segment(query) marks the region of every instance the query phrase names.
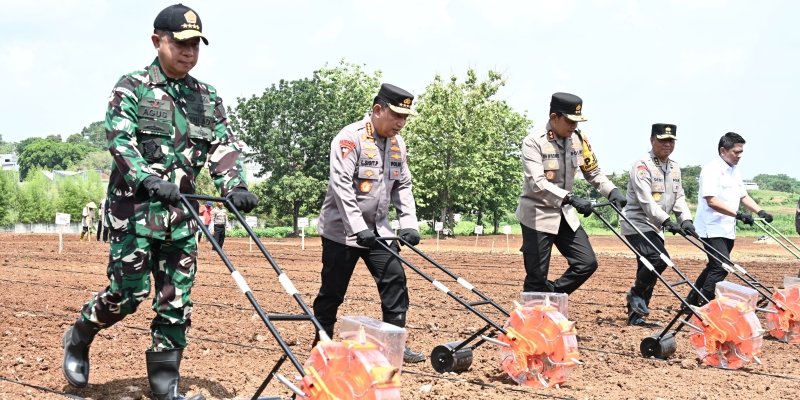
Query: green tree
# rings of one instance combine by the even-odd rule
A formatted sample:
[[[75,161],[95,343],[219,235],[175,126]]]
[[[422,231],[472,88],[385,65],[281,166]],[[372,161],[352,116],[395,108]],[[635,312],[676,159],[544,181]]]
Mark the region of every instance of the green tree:
[[[71,135],[64,141],[67,143],[77,144],[82,145],[88,145],[89,143],[84,136],[79,133],[76,133]]]
[[[24,182],[20,184],[19,188],[16,193],[16,203],[18,214],[18,221],[24,223],[36,223],[54,220],[57,209],[57,190],[52,181],[43,174],[42,174],[38,168],[31,170]],[[72,219],[76,218],[73,214]]]
[[[758,174],[752,180],[759,185],[759,189],[764,190],[770,190],[791,193],[796,193],[800,192],[800,181],[785,174],[778,174],[774,175],[768,174]]]
[[[84,159],[84,156],[95,149],[88,147],[71,143],[55,142],[48,140],[38,140],[25,147],[25,149],[19,156],[18,162],[20,174],[23,179],[27,178],[28,171],[35,167],[39,167],[46,170],[61,169],[66,169]]]
[[[0,135],[0,154],[9,154],[14,152],[15,144],[12,142],[8,142],[4,141],[1,134]]]
[[[108,151],[108,141],[104,125],[104,121],[97,121],[91,123],[89,126],[85,127],[81,130],[80,135],[83,136],[87,143],[86,144],[99,150]]]
[[[701,168],[698,164],[694,166],[686,166],[681,169],[681,174],[682,184],[686,198],[689,203],[698,203],[699,179]]]
[[[48,135],[45,139],[56,143],[60,143],[63,142],[61,135],[62,134],[51,134],[53,135]]]
[[[439,221],[452,230],[454,226],[453,213],[461,211],[476,211],[479,219],[485,211],[493,214],[496,228],[501,215],[515,203],[520,192],[521,174],[520,145],[531,123],[526,117],[515,112],[506,103],[492,98],[505,81],[501,73],[490,71],[485,79],[479,79],[475,71],[470,69],[465,80],[461,81],[455,76],[445,79],[438,75],[419,98],[416,109],[420,116],[411,119],[404,133],[409,151],[409,166],[414,178],[414,193],[419,215]]]
[[[99,208],[99,203],[105,196],[106,187],[100,179],[100,175],[94,172],[87,172],[84,177],[80,175],[63,178],[56,181],[57,197],[55,203],[58,212],[71,214],[71,219],[76,220],[80,218],[83,208],[90,202],[95,202]]]
[[[16,173],[12,171],[0,171],[0,226],[7,226],[15,223],[16,215],[15,211],[16,207],[16,197],[14,194],[17,190],[17,180]]]
[[[44,139],[37,137],[31,137],[22,140],[16,144],[15,149],[15,150],[18,155],[22,153],[26,147],[35,142]]]
[[[231,125],[235,133],[251,147],[252,153],[247,156],[262,166],[261,174],[272,172],[267,184],[270,189],[282,188],[293,193],[313,190],[301,189],[283,178],[289,176],[302,182],[301,187],[316,187],[316,182],[327,182],[329,171],[330,144],[334,136],[344,127],[362,118],[370,109],[373,98],[379,87],[380,71],[370,75],[359,66],[341,61],[335,68],[326,66],[314,72],[311,77],[290,81],[283,80],[266,89],[260,97],[254,96],[248,99],[238,98],[236,107],[229,112]],[[319,208],[322,199],[314,197],[315,201],[307,203],[309,207]],[[296,227],[297,204],[291,205]],[[301,197],[296,197],[293,201],[301,201]]]
[[[255,186],[253,190],[260,200],[256,212],[262,214],[285,215],[291,215],[293,222],[293,231],[296,235],[298,231],[297,222],[298,216],[308,214],[312,205],[316,211],[317,206],[324,198],[327,188],[327,180],[323,181],[312,177],[305,176],[299,172],[290,175],[286,175],[278,180],[270,179],[261,184]]]
[[[109,151],[94,151],[94,150],[86,154],[84,158],[73,165],[71,169],[73,170],[94,171],[100,171],[107,174],[111,174],[111,169],[113,158]]]

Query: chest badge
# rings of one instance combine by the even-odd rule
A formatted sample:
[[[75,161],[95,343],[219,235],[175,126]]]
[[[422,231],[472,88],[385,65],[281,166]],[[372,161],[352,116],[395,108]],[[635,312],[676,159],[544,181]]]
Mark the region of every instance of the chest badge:
[[[555,177],[555,172],[551,170],[550,171],[546,171],[545,176],[547,180],[553,180]]]
[[[653,199],[657,202],[659,202],[660,201],[662,197],[661,193],[657,192],[656,192],[652,194]]]
[[[549,161],[548,163],[548,167],[551,168],[555,168],[556,166],[556,162],[554,161]]]
[[[371,191],[372,185],[370,182],[371,181],[362,181],[359,186],[360,191],[363,193],[368,193]]]

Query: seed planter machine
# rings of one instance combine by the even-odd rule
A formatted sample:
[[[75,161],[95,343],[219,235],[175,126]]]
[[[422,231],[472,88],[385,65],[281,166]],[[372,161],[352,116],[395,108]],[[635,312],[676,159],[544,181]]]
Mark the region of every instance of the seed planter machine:
[[[519,385],[537,388],[558,387],[564,383],[573,369],[580,364],[574,323],[566,318],[567,298],[566,294],[550,293],[523,293],[521,305],[515,301],[515,309],[510,312],[476,288],[464,278],[455,274],[400,237],[379,237],[378,242],[411,269],[466,309],[480,318],[486,325],[464,340],[451,342],[437,346],[433,349],[430,357],[433,368],[438,372],[462,372],[467,370],[473,362],[473,350],[487,342],[498,346],[502,369]],[[387,242],[398,241],[478,297],[479,300],[470,302],[463,299],[444,284],[428,275],[408,260],[395,252]],[[492,319],[475,307],[488,305],[508,319],[502,324]]]
[[[752,362],[760,363],[763,330],[755,313],[758,294],[763,292],[728,282],[720,282],[717,286],[715,299],[709,301],[692,283],[670,258],[660,251],[617,207],[609,203],[595,205],[594,214],[613,232],[681,303],[681,307],[673,319],[667,324],[662,332],[643,339],[640,345],[640,351],[643,356],[666,359],[676,352],[677,346],[675,337],[685,326],[691,330],[689,337],[691,343],[702,362],[710,366],[729,369],[738,369]],[[655,270],[654,266],[625,239],[597,209],[601,207],[610,207],[636,230],[637,234],[659,253],[659,257],[681,278],[677,281],[671,283]],[[684,284],[690,286],[699,296],[705,304],[701,307],[692,306],[675,288]]]
[[[387,342],[387,335],[381,336],[380,327],[371,326],[366,317],[356,317],[355,324],[350,324],[351,332],[345,332],[344,326],[340,330],[346,339],[338,343],[331,340],[306,304],[289,278],[281,269],[229,199],[197,195],[181,195],[181,200],[224,262],[237,286],[247,298],[276,341],[283,354],[253,396],[252,400],[272,400],[280,397],[260,397],[273,376],[293,392],[295,398],[327,400],[340,399],[376,399],[389,400],[400,399],[400,383],[399,366],[390,363],[386,355],[405,345],[405,335],[392,337]],[[267,314],[258,303],[244,278],[234,267],[229,258],[202,222],[192,201],[205,201],[222,202],[233,213],[271,265],[284,289],[295,301],[303,312],[299,314]],[[300,362],[274,325],[276,321],[299,322],[311,321],[320,336],[320,341],[312,350],[304,365]],[[294,382],[278,372],[287,359],[298,373]]]

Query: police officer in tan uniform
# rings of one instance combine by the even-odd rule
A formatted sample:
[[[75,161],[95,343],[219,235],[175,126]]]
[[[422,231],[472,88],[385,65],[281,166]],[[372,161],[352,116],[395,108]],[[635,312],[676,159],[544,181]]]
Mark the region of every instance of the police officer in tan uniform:
[[[604,197],[621,209],[625,206],[626,200],[620,191],[602,172],[586,137],[577,128],[577,123],[587,120],[582,111],[582,100],[577,96],[566,93],[554,93],[551,99],[549,120],[545,126],[536,130],[525,138],[522,145],[522,156],[524,177],[523,190],[516,213],[522,227],[523,239],[522,250],[527,274],[522,288],[526,292],[557,292],[570,294],[579,288],[594,272],[598,266],[595,254],[583,229],[573,209],[585,216],[592,215],[591,201],[576,196],[571,192],[576,174],[580,168],[584,176]],[[561,277],[554,281],[547,281],[551,253],[553,244],[566,257],[569,267]]]
[[[377,236],[395,236],[388,219],[390,201],[394,205],[401,228],[399,236],[415,246],[420,240],[410,172],[406,160],[407,153],[404,141],[398,134],[405,125],[408,116],[413,113],[411,106],[414,96],[401,88],[384,83],[374,101],[372,113],[365,118],[342,129],[332,142],[330,160],[330,180],[327,194],[322,206],[317,228],[322,238],[322,255],[321,288],[313,303],[314,313],[328,335],[332,338],[338,308],[342,303],[355,266],[359,259],[363,259],[378,287],[382,305],[383,321],[401,327],[405,327],[409,300],[405,274],[401,262],[375,240]],[[404,362],[422,362],[426,357],[405,347]],[[395,252],[401,251],[396,241],[390,243]]]
[[[650,137],[651,150],[637,159],[630,170],[627,191],[627,205],[624,210],[625,215],[636,228],[665,255],[670,257],[664,246],[663,230],[676,234],[683,230],[688,233],[695,233],[691,213],[686,202],[682,183],[680,166],[669,158],[675,147],[677,130],[676,125],[659,123],[652,125]],[[657,279],[656,275],[646,267],[641,260],[638,260],[636,279],[633,286],[626,296],[628,312],[627,324],[635,326],[653,326],[642,318],[649,315],[648,307]],[[620,223],[622,233],[633,247],[649,261],[658,273],[662,273],[667,267],[666,262],[660,258],[659,253],[643,239],[629,223],[622,219]],[[677,222],[670,220],[670,213],[675,213]]]

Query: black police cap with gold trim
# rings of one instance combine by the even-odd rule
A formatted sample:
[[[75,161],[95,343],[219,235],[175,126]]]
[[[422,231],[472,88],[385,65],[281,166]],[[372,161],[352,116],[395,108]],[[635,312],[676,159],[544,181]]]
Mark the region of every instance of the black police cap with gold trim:
[[[161,11],[157,16],[154,22],[154,29],[166,31],[177,41],[183,41],[199,37],[208,46],[208,40],[202,35],[202,23],[199,16],[195,11],[190,8],[179,3],[168,7]]]
[[[385,83],[382,84],[377,96],[379,98],[387,103],[390,109],[399,114],[416,115],[416,112],[410,109],[414,98],[412,94],[405,90],[391,84]]]
[[[677,140],[676,133],[677,133],[677,129],[676,125],[672,124],[657,123],[652,125],[651,136],[654,136],[658,139],[672,139]]]
[[[580,122],[587,121],[587,119],[582,113],[582,99],[575,95],[567,93],[558,92],[553,94],[551,98],[550,109],[550,113],[554,113],[559,112],[565,115],[569,119],[576,122]]]

